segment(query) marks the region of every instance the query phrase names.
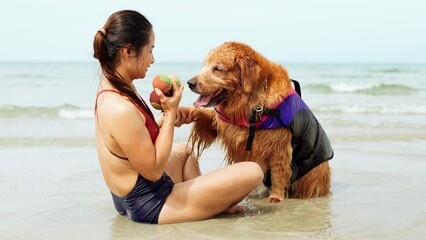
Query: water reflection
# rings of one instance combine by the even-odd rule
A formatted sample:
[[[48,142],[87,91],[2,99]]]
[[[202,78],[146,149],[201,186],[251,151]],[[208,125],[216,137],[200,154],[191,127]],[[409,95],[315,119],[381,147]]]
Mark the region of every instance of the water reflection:
[[[255,198],[251,197],[245,199],[244,204],[247,208],[246,213],[236,214],[221,214],[212,219],[195,222],[164,225],[153,225],[137,223],[131,221],[124,217],[118,215],[112,220],[111,229],[111,239],[135,238],[144,239],[163,239],[167,238],[180,239],[256,239],[267,237],[270,239],[297,238],[316,237],[329,238],[333,235],[331,229],[331,214],[330,205],[331,197],[318,198],[305,200],[295,199],[286,199],[282,203],[274,204],[268,203],[262,198]]]

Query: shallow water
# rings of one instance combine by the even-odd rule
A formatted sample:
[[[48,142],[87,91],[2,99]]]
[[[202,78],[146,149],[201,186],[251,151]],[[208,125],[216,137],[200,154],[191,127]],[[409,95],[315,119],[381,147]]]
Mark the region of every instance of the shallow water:
[[[354,143],[354,148],[349,150],[339,145],[335,147],[336,155],[331,164],[333,171],[332,196],[306,200],[288,199],[278,204],[271,204],[264,201],[265,194],[253,194],[242,203],[248,208],[244,214],[223,214],[208,220],[196,222],[166,225],[149,225],[132,222],[116,213],[113,207],[111,198],[105,186],[96,161],[92,161],[96,156],[92,146],[75,148],[50,147],[42,150],[17,148],[2,151],[3,156],[10,156],[8,163],[2,160],[0,174],[0,185],[2,190],[0,212],[0,239],[81,239],[140,239],[163,239],[168,238],[195,239],[288,239],[418,239],[426,234],[426,208],[424,202],[426,194],[424,170],[426,167],[425,156],[407,155],[403,153],[397,153],[362,150],[363,146],[357,147]],[[203,172],[211,170],[220,164],[220,160],[215,159],[221,150],[215,148],[208,151],[201,164]],[[20,158],[12,158],[19,154]]]
[[[336,154],[330,162],[333,171],[332,196],[306,200],[288,199],[278,204],[265,203],[263,195],[254,194],[243,202],[248,209],[244,214],[222,215],[203,221],[166,225],[149,225],[132,222],[116,213],[108,190],[105,185],[98,165],[94,141],[93,104],[98,77],[97,68],[90,64],[26,64],[20,65],[0,64],[0,203],[0,239],[226,239],[421,239],[426,237],[426,177],[425,173],[426,165],[426,111],[425,65],[392,66],[386,65],[294,65],[286,67],[302,84],[302,96],[314,112],[329,136]],[[223,166],[223,152],[215,146],[205,152],[200,162],[203,173]],[[186,79],[197,71],[200,64],[161,64],[150,70],[152,74],[170,69]],[[186,141],[189,125],[177,130],[176,142]],[[186,90],[183,100],[183,105],[189,105],[196,97]],[[142,81],[137,83],[143,94],[148,94],[147,83]],[[405,82],[397,82],[398,78],[404,78]]]

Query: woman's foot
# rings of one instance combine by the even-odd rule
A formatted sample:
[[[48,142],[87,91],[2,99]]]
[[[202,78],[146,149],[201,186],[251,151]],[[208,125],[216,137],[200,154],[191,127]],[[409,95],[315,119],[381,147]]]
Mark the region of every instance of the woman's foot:
[[[241,213],[245,211],[246,210],[245,206],[239,205],[240,204],[237,204],[233,205],[228,208],[223,212],[229,214]]]

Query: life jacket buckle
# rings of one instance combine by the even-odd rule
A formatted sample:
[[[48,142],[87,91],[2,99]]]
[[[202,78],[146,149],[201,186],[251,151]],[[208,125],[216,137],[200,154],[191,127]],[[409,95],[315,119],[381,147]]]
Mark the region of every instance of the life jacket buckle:
[[[264,112],[264,106],[262,105],[258,105],[260,106],[256,106],[255,109],[255,122],[261,122],[262,120],[262,116]]]

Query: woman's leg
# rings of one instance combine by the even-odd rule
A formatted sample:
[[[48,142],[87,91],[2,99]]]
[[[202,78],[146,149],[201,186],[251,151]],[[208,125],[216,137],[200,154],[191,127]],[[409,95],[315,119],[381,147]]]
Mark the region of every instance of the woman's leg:
[[[195,156],[191,151],[191,148],[188,148],[186,144],[177,144],[173,146],[172,151],[168,162],[166,168],[167,173],[172,179],[176,183],[178,183],[192,179],[201,175],[201,172],[199,167],[198,160]]]
[[[263,178],[263,172],[258,164],[253,162],[241,162],[214,171],[200,176],[188,181],[176,184],[166,201],[160,214],[158,223],[170,223],[201,220],[212,217],[222,212],[231,206],[236,204],[243,200],[246,196],[262,182]]]

